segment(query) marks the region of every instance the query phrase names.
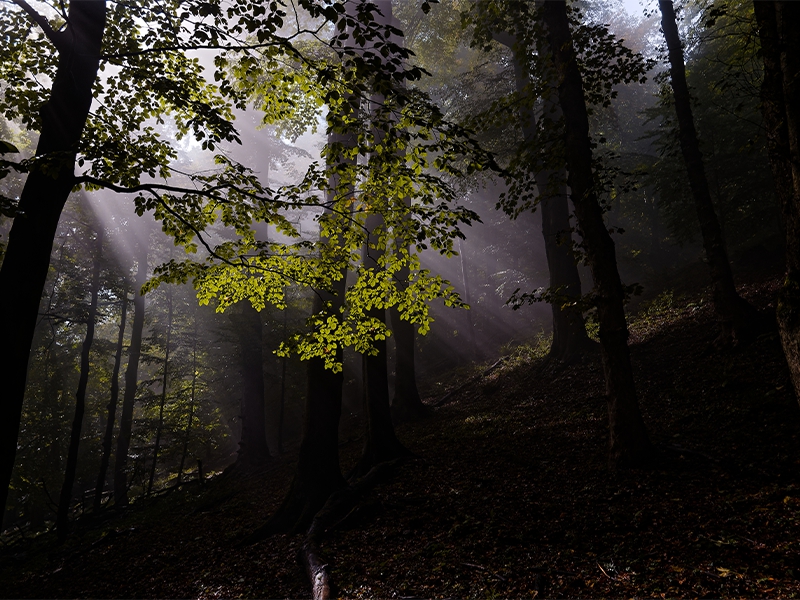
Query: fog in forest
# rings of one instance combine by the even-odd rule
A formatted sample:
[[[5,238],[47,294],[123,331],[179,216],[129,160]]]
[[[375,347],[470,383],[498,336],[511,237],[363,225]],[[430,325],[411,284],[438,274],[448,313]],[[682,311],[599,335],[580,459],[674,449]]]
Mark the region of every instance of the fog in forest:
[[[0,238],[9,353],[4,461],[8,481],[2,529],[4,545],[54,532],[62,544],[83,519],[129,508],[192,485],[289,464],[295,482],[270,520],[246,537],[253,544],[281,532],[309,532],[300,554],[308,573],[321,572],[314,524],[334,493],[416,453],[394,434],[409,423],[430,423],[453,399],[512,364],[541,359],[525,378],[526,403],[539,395],[533,381],[584,368],[604,383],[588,399],[607,399],[608,463],[614,468],[647,468],[657,453],[645,425],[654,411],[632,388],[645,375],[627,349],[647,337],[635,326],[659,307],[692,298],[685,314],[708,310],[715,332],[703,357],[720,350],[726,358],[767,339],[784,350],[796,389],[797,330],[770,305],[753,308],[736,287],[769,278],[776,290],[783,272],[794,273],[793,216],[789,153],[794,111],[776,70],[791,64],[793,11],[777,1],[784,61],[771,61],[766,17],[745,0],[596,0],[560,2],[376,0],[201,3],[127,6],[113,2],[13,2],[0,4],[2,29],[0,151]],[[63,82],[64,33],[75,31],[81,58],[71,84]],[[364,447],[359,459],[336,459],[350,444]],[[600,566],[607,580],[623,581],[622,573]],[[496,571],[461,560],[487,577]]]

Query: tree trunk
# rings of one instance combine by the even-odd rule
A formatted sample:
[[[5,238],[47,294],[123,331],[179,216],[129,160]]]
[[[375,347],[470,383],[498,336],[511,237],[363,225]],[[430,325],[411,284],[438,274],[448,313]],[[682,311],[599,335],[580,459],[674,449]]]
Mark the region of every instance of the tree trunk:
[[[581,297],[581,282],[573,249],[566,184],[567,172],[555,173],[537,160],[531,166],[535,171],[542,221],[542,229],[550,280],[553,339],[548,357],[565,363],[571,363],[592,349],[594,345],[587,335],[583,315],[578,303]],[[519,54],[525,49],[517,47],[517,37],[504,32],[493,36],[498,42],[512,49],[516,91],[521,100],[520,119],[526,150],[532,153],[537,142],[536,131],[537,127],[536,118],[529,97],[530,80]],[[546,98],[546,106],[543,112],[552,114],[555,121],[561,117],[560,106]]]
[[[15,458],[23,402],[25,393],[28,359],[37,319],[38,309],[48,270],[51,251],[60,215],[73,186],[76,151],[92,101],[92,88],[98,72],[102,38],[105,27],[106,4],[104,0],[87,0],[70,3],[67,28],[52,34],[58,45],[59,60],[49,99],[41,108],[41,132],[36,152],[36,157],[48,157],[47,168],[34,167],[28,176],[20,198],[18,212],[8,236],[8,241],[0,273],[0,313],[7,358],[0,363],[0,377],[5,389],[0,409],[0,504],[4,511]]]
[[[76,393],[76,402],[65,471],[65,476],[60,495],[56,521],[56,529],[59,542],[63,542],[67,537],[69,525],[69,510],[72,500],[72,495],[77,465],[79,445],[82,429],[82,423],[85,412],[85,401],[90,365],[90,352],[94,336],[100,284],[101,259],[104,234],[103,227],[99,227],[96,235],[94,253],[94,261],[90,291],[91,297],[89,310],[87,316],[87,328],[81,352],[80,371],[78,386]]]
[[[153,457],[147,488],[147,495],[151,495],[160,450],[160,446],[163,427],[163,419],[168,387],[168,375],[173,314],[173,290],[169,286],[166,291],[167,296],[168,310],[165,339],[165,356],[163,365],[162,388],[159,409],[159,417],[157,426]]]
[[[142,287],[147,281],[147,264],[149,237],[149,231],[137,245],[137,273],[135,282],[134,313],[125,379],[125,386],[115,459],[114,478],[114,493],[115,505],[121,507],[127,506],[129,502],[128,495],[127,464],[132,430],[133,413],[138,384],[138,369],[141,351],[145,312],[145,299],[141,292]]]
[[[416,381],[415,356],[415,329],[413,324],[408,321],[401,319],[398,310],[394,307],[389,311],[395,342],[395,379],[394,394],[391,404],[391,416],[394,423],[410,422],[424,418],[430,414],[430,410],[421,400]],[[407,280],[409,270],[403,269],[398,274],[399,278]]]
[[[267,441],[265,420],[266,416],[262,342],[262,323],[260,315],[251,305],[247,304],[242,307],[241,321],[237,329],[239,340],[240,373],[242,385],[242,408],[240,417],[242,422],[241,437],[239,444],[237,463],[250,466],[260,465],[271,457]]]
[[[778,297],[776,313],[781,340],[797,398],[800,402],[800,138],[800,116],[798,107],[800,96],[800,4],[793,2],[778,2],[762,0],[754,2],[755,14],[758,23],[762,57],[764,64],[764,78],[761,91],[761,105],[776,192],[782,208],[785,234],[786,275]]]
[[[110,458],[115,420],[119,394],[119,375],[123,351],[128,302],[127,293],[127,280],[123,283],[122,294],[120,324],[114,363],[112,371],[109,403],[107,407],[107,418],[104,439],[103,437],[101,463],[96,486],[93,509],[97,513],[102,507],[102,500]]]
[[[181,456],[177,477],[178,484],[181,483],[185,464],[194,416],[197,377],[198,375],[197,366],[198,330],[197,307],[195,304],[193,319],[194,317],[192,344],[192,374],[190,390],[189,409],[185,431]]]
[[[576,215],[594,282],[594,302],[598,313],[600,342],[603,361],[609,417],[609,464],[613,467],[630,467],[641,466],[652,460],[654,453],[640,411],[635,389],[627,340],[629,335],[624,312],[624,292],[617,268],[614,243],[603,220],[603,213],[598,200],[592,167],[592,154],[588,118],[582,80],[575,54],[564,1],[548,1],[543,4],[543,15],[558,81],[558,95],[565,122],[565,146],[569,172],[568,179]]]
[[[720,224],[714,209],[692,114],[689,91],[686,79],[684,58],[672,0],[659,0],[659,6],[662,16],[662,28],[669,52],[671,82],[674,95],[676,113],[679,126],[680,144],[699,221],[706,256],[710,269],[715,310],[722,327],[719,342],[724,345],[752,341],[758,322],[757,311],[737,294]]]
[[[377,350],[376,355],[362,354],[365,414],[367,423],[365,443],[360,460],[350,475],[351,478],[364,476],[376,465],[410,454],[408,450],[397,439],[392,422],[389,394],[387,360],[387,340],[376,340],[374,344]],[[384,223],[382,215],[370,215],[366,221],[367,238],[362,255],[363,265],[372,270],[380,269],[379,263],[382,252],[375,247],[378,242],[376,232]],[[385,324],[385,310],[375,309],[368,312],[368,316]],[[383,101],[382,97],[372,101],[379,102]],[[384,6],[379,6],[382,10],[386,10]]]

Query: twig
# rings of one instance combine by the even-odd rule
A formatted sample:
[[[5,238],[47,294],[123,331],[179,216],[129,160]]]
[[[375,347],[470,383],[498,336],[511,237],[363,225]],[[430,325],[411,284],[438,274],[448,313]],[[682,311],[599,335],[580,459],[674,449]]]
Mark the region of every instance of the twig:
[[[608,578],[613,581],[615,580],[615,578],[611,577],[600,564],[598,561],[597,565],[598,567],[604,575]]]
[[[462,562],[461,564],[468,567],[475,568],[479,570],[487,572],[496,578],[505,582],[507,579],[501,575],[491,570],[486,567],[476,564],[472,563]]]

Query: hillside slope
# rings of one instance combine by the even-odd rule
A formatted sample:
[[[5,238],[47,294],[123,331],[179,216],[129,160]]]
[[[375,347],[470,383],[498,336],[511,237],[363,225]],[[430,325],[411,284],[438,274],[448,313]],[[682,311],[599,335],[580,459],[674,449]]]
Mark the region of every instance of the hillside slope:
[[[662,457],[652,469],[611,474],[606,467],[606,412],[599,360],[556,370],[545,365],[537,348],[517,348],[499,367],[462,390],[424,422],[399,427],[398,435],[417,456],[372,490],[322,541],[337,592],[345,597],[690,596],[800,596],[800,416],[776,333],[764,335],[747,348],[725,353],[709,351],[716,334],[711,308],[696,298],[675,299],[664,294],[634,319],[632,354],[644,417]],[[236,544],[276,508],[291,478],[292,463],[284,460],[256,473],[226,476],[146,502],[104,522],[82,521],[79,534],[59,549],[46,537],[3,549],[0,576],[3,597],[305,597],[310,592],[296,558],[300,536],[278,536],[243,549]],[[743,294],[760,307],[768,307],[777,286],[776,280],[744,287]],[[343,466],[353,464],[360,449],[357,441],[343,445]]]

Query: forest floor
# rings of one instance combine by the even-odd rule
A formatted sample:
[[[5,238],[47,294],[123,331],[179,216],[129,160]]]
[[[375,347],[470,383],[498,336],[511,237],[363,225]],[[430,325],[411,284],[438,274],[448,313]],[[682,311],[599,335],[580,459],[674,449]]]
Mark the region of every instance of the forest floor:
[[[664,293],[632,318],[632,355],[643,414],[661,458],[653,468],[612,473],[606,468],[607,416],[599,358],[563,369],[547,367],[540,347],[519,347],[499,367],[459,392],[425,421],[398,427],[398,436],[417,455],[370,491],[355,512],[321,540],[337,595],[357,598],[502,597],[800,597],[800,410],[793,394],[776,332],[767,334],[743,349],[719,353],[710,349],[717,332],[710,307],[698,295],[678,298]],[[0,550],[0,595],[7,597],[155,597],[164,598],[309,597],[309,585],[296,559],[302,536],[278,536],[247,547],[237,543],[275,510],[290,482],[293,464],[288,458],[250,475],[224,476],[137,504],[121,515],[79,522],[79,532],[60,548],[48,535]],[[741,292],[757,306],[768,309],[779,283],[769,280],[746,285]],[[476,366],[431,385],[431,402],[481,370]],[[357,440],[342,446],[343,466],[354,464],[361,446]]]

